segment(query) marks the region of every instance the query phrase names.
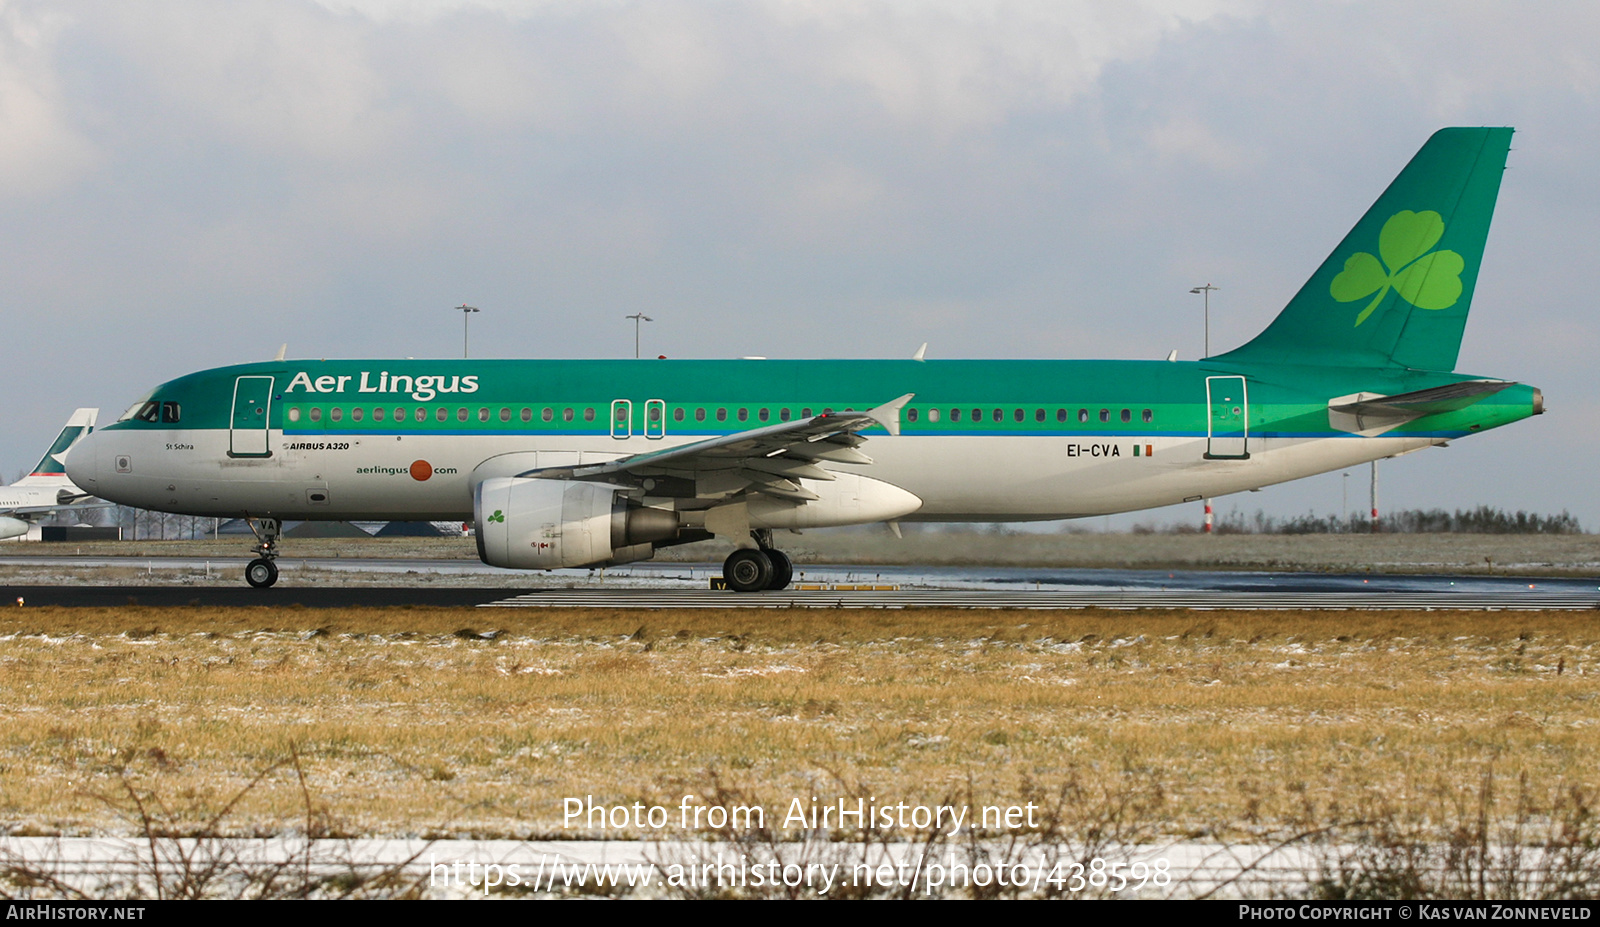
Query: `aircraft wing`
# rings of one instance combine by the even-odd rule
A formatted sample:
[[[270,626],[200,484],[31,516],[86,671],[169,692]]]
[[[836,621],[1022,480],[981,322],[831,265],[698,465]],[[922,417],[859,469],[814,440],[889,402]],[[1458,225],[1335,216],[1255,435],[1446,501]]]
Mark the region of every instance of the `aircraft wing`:
[[[518,475],[552,479],[597,480],[636,486],[653,477],[689,479],[720,494],[744,489],[798,501],[810,501],[819,498],[799,483],[799,478],[832,481],[835,476],[817,464],[822,461],[870,465],[872,459],[858,449],[866,440],[858,432],[874,425],[881,425],[893,435],[899,435],[899,412],[915,395],[909,393],[867,411],[829,411],[807,418],[753,429],[591,465],[535,469]]]
[[[51,505],[18,506],[7,508],[0,508],[0,515],[15,516],[26,516],[48,514],[81,509],[95,509],[115,507],[115,503],[100,501],[92,502]]]

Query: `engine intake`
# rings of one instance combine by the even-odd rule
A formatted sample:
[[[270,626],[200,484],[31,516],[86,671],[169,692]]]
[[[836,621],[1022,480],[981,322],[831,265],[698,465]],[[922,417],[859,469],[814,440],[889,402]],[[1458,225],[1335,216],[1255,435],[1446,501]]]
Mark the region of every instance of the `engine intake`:
[[[680,528],[677,512],[630,504],[625,488],[601,483],[533,478],[497,477],[482,481],[474,492],[474,513],[480,560],[494,566],[518,569],[549,569],[631,562],[652,557],[655,543],[677,538]]]

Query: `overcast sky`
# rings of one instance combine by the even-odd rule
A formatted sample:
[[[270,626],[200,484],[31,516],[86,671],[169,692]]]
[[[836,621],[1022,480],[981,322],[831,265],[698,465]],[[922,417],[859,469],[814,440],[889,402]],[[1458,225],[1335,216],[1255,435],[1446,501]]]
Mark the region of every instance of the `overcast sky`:
[[[1384,465],[1385,508],[1489,505],[1573,514],[1600,529],[1600,382],[1592,257],[1599,242],[1600,7],[1591,2],[1496,3],[1072,2],[827,2],[215,0],[0,0],[0,239],[6,344],[0,438],[5,477],[31,465],[76,405],[100,405],[107,420],[154,383],[201,368],[270,358],[285,341],[291,357],[448,356],[460,349],[462,302],[474,304],[473,354],[500,357],[618,357],[632,354],[632,312],[648,312],[644,350],[679,357],[905,357],[926,341],[930,357],[1197,357],[1202,337],[1196,284],[1212,283],[1213,349],[1241,344],[1268,322],[1432,131],[1444,125],[1515,125],[1517,134],[1458,369],[1542,386],[1549,415]],[[1282,513],[1339,511],[1338,474],[1221,502]]]

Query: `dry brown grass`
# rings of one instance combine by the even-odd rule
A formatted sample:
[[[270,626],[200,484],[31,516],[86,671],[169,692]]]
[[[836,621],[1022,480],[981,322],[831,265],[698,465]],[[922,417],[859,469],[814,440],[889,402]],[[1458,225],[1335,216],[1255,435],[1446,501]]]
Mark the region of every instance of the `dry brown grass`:
[[[1159,798],[1159,833],[1237,838],[1287,824],[1348,818],[1376,805],[1400,806],[1449,782],[1478,783],[1482,776],[1594,785],[1600,752],[1594,705],[1600,684],[1600,630],[1586,613],[1273,613],[901,611],[302,610],[128,609],[8,609],[0,619],[0,820],[13,833],[128,832],[109,802],[125,772],[163,798],[169,828],[197,825],[297,744],[319,805],[314,829],[324,833],[593,836],[561,827],[562,798],[670,803],[705,790],[710,769],[777,802],[866,788],[881,798],[928,803],[970,786],[979,800],[1001,801],[1074,774],[1093,793],[1135,779]],[[227,824],[249,834],[307,828],[300,782],[279,774],[246,793]]]

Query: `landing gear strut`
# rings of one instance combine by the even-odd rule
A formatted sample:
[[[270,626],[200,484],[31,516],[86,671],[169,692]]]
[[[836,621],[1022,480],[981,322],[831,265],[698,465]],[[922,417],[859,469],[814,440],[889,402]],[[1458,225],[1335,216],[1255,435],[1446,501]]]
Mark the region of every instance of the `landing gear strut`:
[[[750,532],[758,545],[756,549],[744,548],[734,551],[726,560],[724,566],[724,577],[729,589],[741,592],[750,592],[766,590],[781,590],[790,584],[793,574],[793,563],[787,555],[771,546],[771,530],[761,529]]]
[[[250,549],[260,555],[249,563],[245,570],[245,578],[248,584],[255,588],[266,588],[274,585],[279,576],[279,571],[274,561],[278,556],[277,541],[281,533],[281,520],[272,518],[256,519],[246,519],[259,544]]]

